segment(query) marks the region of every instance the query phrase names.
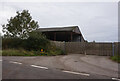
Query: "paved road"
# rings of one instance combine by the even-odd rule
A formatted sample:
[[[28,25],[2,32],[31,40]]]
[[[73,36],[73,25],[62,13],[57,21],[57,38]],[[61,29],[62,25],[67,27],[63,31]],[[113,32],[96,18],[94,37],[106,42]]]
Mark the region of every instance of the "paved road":
[[[2,64],[3,64],[3,70],[2,74],[3,74],[2,78],[5,79],[102,79],[100,78],[105,79],[112,79],[109,77],[103,76],[91,74],[81,73],[69,71],[55,69],[51,69],[50,67],[50,69],[46,67],[34,65],[25,64],[20,62],[10,61],[4,60]]]
[[[117,71],[116,64],[110,61],[103,57],[97,57],[98,60],[97,61],[99,62],[94,62],[93,58],[94,59],[97,56],[88,57],[90,56],[85,56],[77,55],[77,54],[75,55],[57,56],[45,57],[39,56],[41,57],[19,57],[15,56],[7,57],[2,57],[4,58],[0,60],[0,64],[2,61],[3,66],[2,67],[2,78],[5,79],[111,79],[118,80],[115,76],[116,73],[113,73]],[[108,65],[110,67],[111,65],[112,63],[112,68],[107,69]],[[114,75],[114,76],[112,76],[110,75]],[[98,65],[93,65],[96,64]],[[107,67],[102,67],[105,66]],[[102,62],[101,60],[102,58]],[[109,63],[111,64],[108,64]]]
[[[85,73],[94,74],[107,76],[113,78],[113,77],[116,78],[118,77],[118,64],[110,60],[109,57],[101,56],[90,55],[74,54],[69,54],[71,55],[55,56],[43,56],[25,57],[11,56],[3,57],[3,60],[11,61],[15,61],[22,62],[24,64],[34,65],[45,66],[49,68],[49,69],[53,69],[68,70],[77,72],[81,72]]]

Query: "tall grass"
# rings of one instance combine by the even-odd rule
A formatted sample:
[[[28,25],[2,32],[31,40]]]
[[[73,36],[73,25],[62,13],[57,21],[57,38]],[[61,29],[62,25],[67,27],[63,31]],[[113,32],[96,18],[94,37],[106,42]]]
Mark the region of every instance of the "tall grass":
[[[52,56],[59,55],[63,54],[63,52],[59,50],[47,52],[33,51],[29,51],[22,49],[17,50],[19,49],[5,49],[7,50],[2,50],[2,56]]]
[[[37,51],[32,51],[22,50],[10,49],[6,49],[8,50],[3,50],[2,52],[2,56],[39,56],[40,54],[40,50],[39,52]]]
[[[116,56],[112,56],[109,58],[116,62],[120,63],[120,56],[118,55],[114,55]]]

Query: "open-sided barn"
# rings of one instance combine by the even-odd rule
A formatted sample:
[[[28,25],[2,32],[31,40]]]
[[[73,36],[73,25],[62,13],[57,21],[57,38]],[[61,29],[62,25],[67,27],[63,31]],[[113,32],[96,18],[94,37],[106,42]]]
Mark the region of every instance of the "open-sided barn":
[[[72,42],[70,41],[75,42],[84,42],[85,41],[81,32],[78,26],[70,26],[68,27],[61,27],[47,28],[40,28],[36,31],[39,31],[46,35],[47,38],[54,41],[59,41]]]

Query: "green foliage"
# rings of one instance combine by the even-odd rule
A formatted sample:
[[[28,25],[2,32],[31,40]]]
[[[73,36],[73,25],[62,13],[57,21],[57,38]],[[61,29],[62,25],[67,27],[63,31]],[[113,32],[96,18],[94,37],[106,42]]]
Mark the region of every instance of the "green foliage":
[[[2,50],[2,56],[49,56],[60,55],[59,51],[57,54],[57,51],[55,52],[51,50],[51,52],[45,52],[41,53],[40,51],[32,51],[34,50],[28,51],[29,50],[19,49],[20,50],[16,49],[5,49],[7,50]],[[0,53],[0,55],[1,55],[1,54]]]
[[[64,53],[61,49],[57,48],[54,43],[52,43],[47,39],[46,38],[46,37],[39,32],[34,31],[34,32],[29,33],[29,37],[27,39],[13,38],[3,38],[2,41],[2,49],[3,47],[2,55],[5,56],[52,56],[59,55],[63,55]],[[43,53],[42,51],[41,53],[40,49],[44,49]]]
[[[46,37],[39,32],[35,31],[32,32],[30,32],[29,35],[28,39],[25,40],[25,44],[24,45],[25,49],[30,50],[37,50],[44,49],[46,52],[50,43],[48,39],[46,39]]]
[[[2,52],[2,56],[23,56],[27,54],[25,53],[24,52],[20,50],[15,50],[9,49],[7,50],[3,50]]]
[[[112,60],[117,62],[120,63],[120,56],[118,55],[114,55],[116,56],[112,56],[110,57]]]
[[[50,43],[48,39],[46,39],[46,37],[39,32],[33,31],[35,32],[30,32],[28,35],[30,36],[26,39],[14,38],[3,38],[2,41],[2,45],[3,49],[19,49],[20,48],[28,50],[34,50],[38,51],[39,50],[40,52],[40,49],[45,49],[43,50],[47,51],[49,46],[48,46]]]
[[[2,56],[40,56],[40,52],[36,51],[29,51],[21,49],[22,50],[18,49],[20,50],[12,49],[6,49],[8,50],[3,50],[2,52]]]
[[[49,50],[48,54],[53,56],[60,55],[64,55],[63,51],[61,49],[58,49],[54,50]]]
[[[37,24],[39,23],[31,19],[33,18],[31,17],[29,12],[27,11],[29,10],[23,10],[21,13],[17,11],[16,13],[18,14],[14,17],[12,17],[8,20],[8,24],[4,25],[6,24],[2,25],[3,29],[4,34],[5,33],[4,37],[12,37],[27,38],[28,37],[28,33],[32,31],[32,30],[36,30],[37,29],[39,25]]]
[[[62,53],[64,52],[59,49],[55,47],[57,46],[50,44],[50,42],[47,38],[46,40],[46,36],[41,34],[40,32],[34,31],[34,30],[38,29],[38,22],[34,21],[30,15],[31,14],[27,11],[29,10],[24,10],[20,13],[21,12],[15,12],[18,14],[14,17],[12,17],[8,20],[8,24],[6,24],[2,25],[3,29],[4,34],[5,33],[3,38],[2,41],[3,55],[21,56],[26,56],[47,55],[55,55],[64,54]],[[40,52],[40,49],[44,49],[44,52]],[[20,49],[24,49],[25,50],[20,50]]]
[[[2,49],[6,49],[13,48],[17,49],[18,48],[22,48],[22,44],[23,40],[19,38],[3,38],[2,41]]]
[[[57,55],[64,55],[63,49],[62,51],[61,49],[56,47],[56,45],[52,42],[51,42],[48,48],[48,54],[56,56]]]

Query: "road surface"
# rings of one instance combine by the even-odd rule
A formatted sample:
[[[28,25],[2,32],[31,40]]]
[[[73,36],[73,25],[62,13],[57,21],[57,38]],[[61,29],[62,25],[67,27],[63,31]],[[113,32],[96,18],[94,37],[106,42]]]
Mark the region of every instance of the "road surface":
[[[98,65],[97,67],[92,64],[92,65],[89,64],[80,60],[76,59],[77,58],[72,56],[71,58],[68,56],[62,56],[62,58],[58,56],[56,57],[2,57],[4,58],[0,60],[1,63],[2,61],[2,78],[5,79],[106,79],[106,80],[109,79],[108,81],[113,80],[120,80],[115,77],[112,77],[104,75],[100,75],[98,72],[96,75],[96,72],[91,72],[91,74],[89,70],[94,71],[96,71],[93,69],[99,70],[104,68],[98,68]],[[73,67],[77,67],[74,71],[74,68],[70,68],[71,66]],[[60,62],[59,60],[60,60],[65,61],[62,63]],[[66,67],[66,65],[68,66],[70,67]],[[84,66],[86,66],[85,68],[84,70]],[[84,58],[85,60],[87,59],[85,58]],[[79,65],[79,66],[77,65],[78,63]],[[74,58],[75,60],[72,59]],[[89,61],[90,63],[90,58]],[[92,60],[91,62],[93,63]],[[59,59],[58,61],[58,57]],[[71,65],[70,63],[71,61]],[[111,67],[110,69],[112,69]],[[86,72],[85,70],[86,68]],[[106,70],[105,68],[104,70]],[[82,70],[80,71],[78,70]],[[96,69],[97,68],[99,69]],[[83,73],[82,71],[83,70]]]
[[[19,62],[9,61],[4,60],[2,64],[3,64],[3,71],[2,76],[3,74],[2,78],[5,79],[112,79],[109,77],[103,76],[91,74],[81,73],[69,71],[60,70],[56,69],[50,69],[46,67],[42,66],[34,65],[24,64]]]

